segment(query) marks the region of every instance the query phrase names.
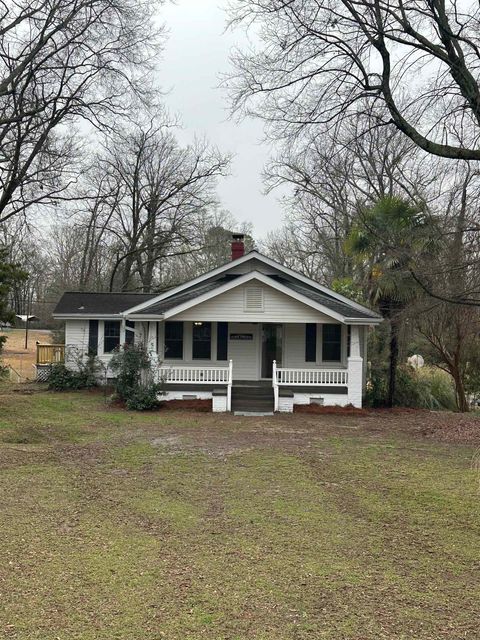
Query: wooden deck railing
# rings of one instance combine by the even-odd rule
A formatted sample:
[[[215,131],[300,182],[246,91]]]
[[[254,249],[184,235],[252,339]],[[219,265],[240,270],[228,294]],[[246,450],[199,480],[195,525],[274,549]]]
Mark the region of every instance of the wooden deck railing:
[[[42,365],[58,363],[63,363],[65,359],[65,345],[61,344],[37,344],[36,360],[36,364]]]

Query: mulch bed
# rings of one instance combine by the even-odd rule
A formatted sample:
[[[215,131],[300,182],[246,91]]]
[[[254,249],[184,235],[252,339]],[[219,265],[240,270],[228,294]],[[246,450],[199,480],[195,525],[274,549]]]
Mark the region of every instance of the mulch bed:
[[[313,404],[308,405],[294,405],[294,413],[316,414],[323,415],[365,415],[369,412],[365,409],[356,408],[352,406],[340,407],[342,406],[325,406]]]
[[[189,400],[177,400],[163,401],[159,403],[159,409],[168,410],[195,411],[204,413],[212,412],[212,400],[200,399],[191,399]]]

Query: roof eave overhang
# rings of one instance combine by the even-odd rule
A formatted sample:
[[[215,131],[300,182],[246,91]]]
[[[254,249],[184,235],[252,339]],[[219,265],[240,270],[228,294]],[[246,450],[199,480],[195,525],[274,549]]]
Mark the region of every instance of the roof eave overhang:
[[[123,317],[129,320],[136,321],[161,321],[164,319],[164,315],[154,314],[137,314],[122,314],[122,318]]]
[[[383,322],[383,317],[376,317],[374,318],[345,318],[345,323],[353,325],[365,325],[374,326],[378,325]]]
[[[123,314],[109,314],[87,313],[80,313],[76,314],[72,313],[53,313],[52,316],[55,319],[67,320],[70,319],[74,320],[75,319],[121,319]]]

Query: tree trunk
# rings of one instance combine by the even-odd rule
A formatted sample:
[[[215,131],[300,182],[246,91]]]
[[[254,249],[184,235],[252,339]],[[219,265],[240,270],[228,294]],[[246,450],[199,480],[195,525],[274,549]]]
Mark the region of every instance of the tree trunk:
[[[470,408],[467,399],[464,385],[463,376],[459,366],[458,366],[457,362],[453,362],[449,368],[452,377],[454,382],[456,399],[457,407],[460,412],[469,412]]]
[[[389,369],[388,394],[387,399],[387,406],[392,408],[394,402],[396,387],[397,368],[399,349],[398,341],[399,333],[399,327],[396,318],[390,318],[390,346]]]

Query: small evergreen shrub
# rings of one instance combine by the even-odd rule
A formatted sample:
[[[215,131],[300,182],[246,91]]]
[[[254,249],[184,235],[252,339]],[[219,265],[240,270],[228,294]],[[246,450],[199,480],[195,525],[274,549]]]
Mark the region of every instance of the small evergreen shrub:
[[[155,409],[158,405],[158,395],[162,387],[161,383],[155,381],[155,373],[146,347],[142,344],[125,345],[120,351],[113,356],[110,362],[110,369],[116,375],[115,388],[116,396],[122,400],[128,409],[141,411]]]

